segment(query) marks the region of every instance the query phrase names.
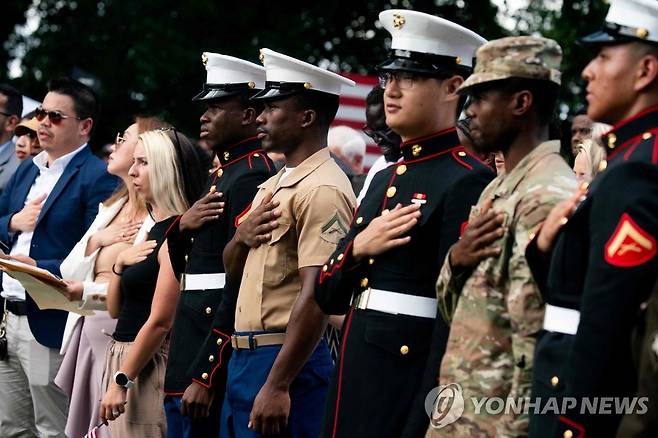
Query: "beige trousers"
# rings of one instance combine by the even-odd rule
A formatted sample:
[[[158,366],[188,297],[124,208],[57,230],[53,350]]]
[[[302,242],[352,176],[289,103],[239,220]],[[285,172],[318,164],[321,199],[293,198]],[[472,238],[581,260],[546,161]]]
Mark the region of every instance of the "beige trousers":
[[[135,384],[127,393],[127,400],[125,413],[115,420],[109,423],[110,433],[113,438],[129,438],[133,437],[148,438],[155,438],[166,437],[166,422],[164,410],[164,381],[166,366],[168,346],[166,340],[159,352],[155,354],[135,380]],[[114,374],[119,371],[132,346],[132,342],[119,342],[112,340],[108,346],[102,386],[104,394],[113,379]]]

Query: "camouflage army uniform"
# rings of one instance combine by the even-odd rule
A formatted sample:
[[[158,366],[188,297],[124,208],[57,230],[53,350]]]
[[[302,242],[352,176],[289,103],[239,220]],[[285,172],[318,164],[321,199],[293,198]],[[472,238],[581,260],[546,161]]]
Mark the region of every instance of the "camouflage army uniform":
[[[524,158],[508,175],[502,174],[488,185],[471,213],[471,218],[479,215],[483,205],[491,201],[494,211],[504,213],[504,235],[493,244],[503,249],[499,257],[482,260],[470,275],[453,276],[447,256],[437,283],[438,300],[449,308],[459,298],[452,319],[449,341],[440,369],[440,384],[457,383],[461,384],[466,405],[463,416],[456,422],[439,430],[429,429],[427,437],[450,436],[516,436],[527,435],[528,415],[500,415],[493,418],[482,412],[476,416],[471,397],[497,397],[518,399],[530,396],[533,351],[537,334],[542,328],[544,309],[541,296],[531,275],[525,259],[526,245],[555,204],[571,195],[577,187],[573,173],[559,154],[560,141],[550,141],[540,145]]]

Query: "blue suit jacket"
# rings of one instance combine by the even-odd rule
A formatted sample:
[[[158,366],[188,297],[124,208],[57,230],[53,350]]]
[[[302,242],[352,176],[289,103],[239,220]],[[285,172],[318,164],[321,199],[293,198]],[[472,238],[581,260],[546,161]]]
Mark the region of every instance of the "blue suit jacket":
[[[61,275],[59,268],[63,260],[83,235],[97,214],[99,203],[108,198],[117,187],[117,179],[106,172],[106,165],[91,153],[91,149],[87,146],[74,156],[67,166],[46,200],[36,224],[28,255],[36,261],[39,267],[46,269],[56,275]],[[29,191],[39,172],[38,167],[29,159],[21,163],[0,197],[0,241],[11,248],[19,234],[9,232],[9,224],[11,217],[22,209]],[[55,310],[40,310],[28,294],[26,294],[29,325],[34,336],[39,343],[50,348],[60,348],[68,312]]]

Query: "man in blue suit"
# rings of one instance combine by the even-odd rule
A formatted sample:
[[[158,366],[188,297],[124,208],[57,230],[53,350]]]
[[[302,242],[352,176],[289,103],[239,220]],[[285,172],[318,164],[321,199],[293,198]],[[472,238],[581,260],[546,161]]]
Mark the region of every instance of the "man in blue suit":
[[[107,173],[104,163],[93,155],[87,144],[97,117],[98,105],[93,90],[72,79],[64,78],[50,82],[49,90],[36,114],[39,124],[38,135],[43,151],[33,159],[23,162],[9,182],[0,199],[0,239],[9,249],[12,258],[44,268],[57,275],[62,261],[80,238],[96,216],[99,204],[116,189],[117,180]],[[68,399],[53,382],[62,360],[59,350],[68,312],[53,310],[40,310],[18,282],[4,274],[2,281],[2,297],[6,300],[7,323],[8,359],[0,362],[0,437],[21,436],[63,437],[68,408]]]

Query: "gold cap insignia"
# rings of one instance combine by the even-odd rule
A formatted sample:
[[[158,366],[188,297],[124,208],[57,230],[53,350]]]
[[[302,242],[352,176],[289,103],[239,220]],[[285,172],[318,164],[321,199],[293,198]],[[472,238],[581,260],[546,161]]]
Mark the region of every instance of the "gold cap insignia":
[[[206,66],[208,62],[208,57],[206,53],[202,53],[201,60],[204,66]]]
[[[229,152],[224,152],[223,154],[223,158],[224,160],[228,160],[230,155]]]
[[[254,87],[256,86],[255,82],[251,81],[249,82],[247,83],[249,84],[247,84],[250,89],[256,88]]]
[[[261,63],[264,63],[265,56],[264,55],[262,52],[262,50],[259,55],[259,59]]]
[[[412,145],[412,155],[415,157],[417,157],[420,153],[422,150],[422,146],[418,145],[414,145],[413,147]]]
[[[406,21],[404,17],[400,14],[394,14],[393,17],[393,24],[394,28],[398,30],[402,28],[405,25]]]
[[[649,34],[649,33],[648,29],[641,27],[639,28],[638,28],[636,32],[636,36],[641,39],[646,39]]]
[[[310,89],[312,88],[312,84],[309,82],[305,82],[304,84],[304,88],[306,89]]]
[[[455,61],[456,63],[457,64],[461,64],[462,60],[461,57],[457,56]]]
[[[608,147],[612,149],[615,148],[617,139],[615,134],[609,134],[608,137]]]

